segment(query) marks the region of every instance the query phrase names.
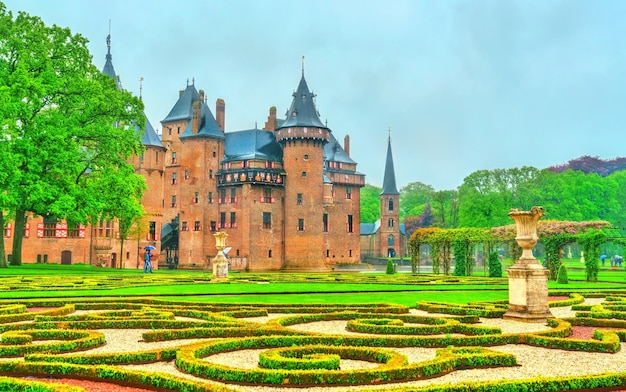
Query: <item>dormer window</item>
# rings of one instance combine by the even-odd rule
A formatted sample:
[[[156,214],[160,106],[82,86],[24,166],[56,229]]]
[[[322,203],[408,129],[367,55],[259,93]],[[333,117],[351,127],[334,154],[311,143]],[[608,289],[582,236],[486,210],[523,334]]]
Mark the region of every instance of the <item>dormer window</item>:
[[[292,117],[296,117],[297,115],[297,111],[294,110],[292,113]]]

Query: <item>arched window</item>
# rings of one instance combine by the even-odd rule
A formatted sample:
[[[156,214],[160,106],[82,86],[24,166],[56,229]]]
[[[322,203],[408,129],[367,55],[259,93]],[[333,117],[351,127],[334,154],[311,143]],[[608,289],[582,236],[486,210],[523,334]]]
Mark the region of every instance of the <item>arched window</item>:
[[[389,211],[393,211],[394,209],[394,205],[393,200],[391,197],[388,201],[388,209]]]
[[[390,246],[394,246],[395,242],[395,239],[393,235],[389,235],[387,239],[387,245]]]

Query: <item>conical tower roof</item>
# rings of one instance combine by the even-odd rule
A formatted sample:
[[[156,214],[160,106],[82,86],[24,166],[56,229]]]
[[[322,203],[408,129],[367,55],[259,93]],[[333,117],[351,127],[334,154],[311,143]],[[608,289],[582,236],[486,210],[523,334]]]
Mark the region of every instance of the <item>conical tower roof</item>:
[[[399,195],[396,185],[395,173],[391,145],[391,139],[389,136],[388,141],[388,146],[385,167],[382,190],[380,195]]]
[[[294,127],[310,127],[327,128],[320,119],[314,101],[315,95],[310,92],[303,73],[297,89],[293,94],[293,100],[290,108],[287,112],[285,122],[281,124],[279,128]]]
[[[119,89],[123,89],[121,83],[115,72],[114,67],[112,63],[111,46],[111,34],[108,35],[106,39],[107,45],[107,52],[105,64],[102,70],[102,73],[109,76],[114,79]]]

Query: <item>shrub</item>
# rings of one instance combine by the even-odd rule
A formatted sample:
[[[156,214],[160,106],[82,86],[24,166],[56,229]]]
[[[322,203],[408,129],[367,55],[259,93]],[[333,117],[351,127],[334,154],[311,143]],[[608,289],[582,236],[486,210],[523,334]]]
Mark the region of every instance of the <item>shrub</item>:
[[[393,259],[389,258],[387,264],[386,270],[386,274],[395,274],[396,272],[395,265],[392,260]]]
[[[565,265],[566,264],[561,264],[558,270],[557,275],[557,283],[564,284],[569,284],[568,280],[567,269]]]
[[[489,277],[502,277],[502,265],[497,252],[493,252],[489,254],[488,262],[489,272]]]

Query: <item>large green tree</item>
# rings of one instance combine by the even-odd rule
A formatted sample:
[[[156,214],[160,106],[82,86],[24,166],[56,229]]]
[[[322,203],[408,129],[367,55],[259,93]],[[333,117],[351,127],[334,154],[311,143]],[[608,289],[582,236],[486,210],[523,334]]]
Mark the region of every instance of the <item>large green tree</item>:
[[[13,263],[21,264],[22,233],[29,213],[56,219],[66,219],[70,225],[98,220],[106,209],[106,198],[94,193],[97,183],[113,176],[137,176],[127,170],[114,170],[130,165],[126,162],[132,154],[140,154],[142,147],[139,134],[135,132],[135,124],[144,124],[141,101],[117,87],[115,81],[100,72],[93,64],[84,38],[56,25],[46,26],[39,18],[20,12],[15,18],[0,2],[0,127],[3,142],[8,145],[6,153],[17,165],[17,175],[8,183],[0,183],[6,196],[5,204],[1,206],[4,211],[14,211],[15,231],[13,246]],[[107,192],[128,192],[121,187],[112,187]],[[127,197],[135,197],[133,191]],[[118,177],[117,185],[123,183]]]
[[[360,196],[361,222],[366,223],[373,223],[380,218],[380,193],[383,189],[369,184],[367,184],[361,189]]]
[[[523,168],[484,170],[476,171],[465,178],[463,183],[459,188],[459,227],[491,227],[500,226],[508,223],[508,213],[511,208],[518,208],[527,209],[532,205],[525,205],[528,201],[520,190],[537,177],[539,170],[532,167],[521,167]]]
[[[432,200],[434,192],[434,188],[430,185],[419,182],[413,182],[408,184],[400,189],[400,219],[403,220],[407,217],[414,216],[418,216],[422,214],[427,204]]]

